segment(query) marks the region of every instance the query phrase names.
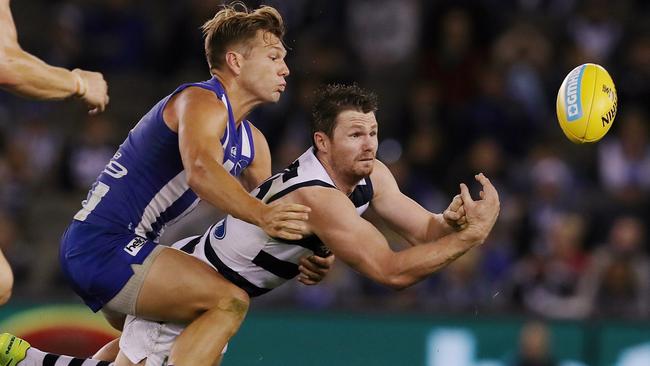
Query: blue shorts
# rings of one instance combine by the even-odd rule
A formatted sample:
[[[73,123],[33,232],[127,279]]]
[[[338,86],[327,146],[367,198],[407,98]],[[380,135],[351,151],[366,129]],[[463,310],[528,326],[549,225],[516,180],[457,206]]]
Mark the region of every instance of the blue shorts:
[[[75,291],[93,311],[97,312],[116,296],[134,274],[131,264],[142,264],[146,257],[150,254],[157,244],[150,240],[129,232],[120,232],[102,226],[74,220],[62,236],[59,256],[62,269]]]

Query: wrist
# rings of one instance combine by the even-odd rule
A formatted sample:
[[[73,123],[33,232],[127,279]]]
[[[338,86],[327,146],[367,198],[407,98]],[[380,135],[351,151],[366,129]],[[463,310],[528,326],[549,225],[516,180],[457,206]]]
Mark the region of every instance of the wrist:
[[[465,246],[469,248],[473,247],[482,243],[484,239],[480,236],[475,233],[470,232],[466,229],[462,230],[457,233],[458,237],[463,244]]]
[[[82,76],[79,69],[75,69],[71,71],[75,79],[75,90],[73,96],[80,97],[84,97],[87,91],[88,87],[86,79],[82,77]]]
[[[449,222],[445,219],[443,214],[434,214],[434,218],[438,228],[437,231],[436,236],[437,238],[445,236],[457,231],[455,227]]]
[[[263,221],[265,210],[266,212],[267,205],[259,200],[255,200],[256,204],[253,210],[255,213],[252,218],[253,223],[252,221],[251,223],[259,227],[263,226],[264,219]]]

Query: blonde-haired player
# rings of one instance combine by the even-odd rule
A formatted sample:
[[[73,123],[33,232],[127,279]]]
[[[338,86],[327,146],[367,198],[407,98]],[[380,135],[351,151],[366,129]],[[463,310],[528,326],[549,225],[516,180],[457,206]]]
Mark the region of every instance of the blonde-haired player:
[[[263,103],[277,102],[284,91],[289,70],[284,61],[286,53],[282,40],[284,29],[282,17],[273,7],[261,7],[253,11],[225,7],[204,25],[205,49],[212,78],[206,81],[183,84],[157,103],[136,125],[97,179],[61,241],[60,259],[63,270],[75,290],[92,310],[103,312],[114,326],[122,327],[125,313],[154,320],[189,324],[172,348],[169,365],[212,365],[231,336],[235,334],[247,312],[249,301],[247,293],[231,283],[200,260],[181,252],[157,244],[164,227],[181,219],[202,199],[237,218],[258,226],[270,236],[291,240],[300,239],[305,231],[309,208],[298,204],[266,204],[247,193],[271,174],[271,157],[265,137],[245,118],[253,108]],[[331,259],[313,259],[317,264],[327,267]]]

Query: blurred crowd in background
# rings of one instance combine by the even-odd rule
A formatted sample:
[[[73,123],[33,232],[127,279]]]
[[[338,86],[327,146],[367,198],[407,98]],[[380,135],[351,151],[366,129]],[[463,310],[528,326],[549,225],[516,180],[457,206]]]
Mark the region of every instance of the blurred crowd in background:
[[[278,104],[259,108],[248,118],[268,136],[276,172],[288,164],[310,145],[309,122],[313,89],[326,82],[356,82],[380,95],[380,146],[377,156],[389,166],[404,192],[430,210],[441,213],[458,191],[459,182],[473,183],[473,175],[481,171],[491,178],[501,195],[501,216],[488,241],[434,276],[405,291],[395,292],[369,282],[339,263],[322,286],[286,285],[259,299],[255,306],[273,308],[390,310],[464,314],[532,314],[553,319],[618,318],[650,318],[650,2],[639,0],[486,0],[464,1],[389,0],[279,0],[262,2],[276,7],[286,19],[289,75],[287,90]],[[11,3],[22,47],[49,63],[70,68],[79,67],[104,72],[112,100],[106,113],[90,118],[78,103],[36,103],[0,93],[0,243],[17,273],[13,301],[78,301],[58,270],[58,241],[93,181],[141,115],[181,83],[209,79],[199,27],[218,10],[218,0],[20,0]],[[587,61],[603,65],[613,77],[619,95],[619,113],[609,134],[596,145],[572,145],[562,134],[555,117],[555,96],[567,72]],[[201,233],[221,215],[202,205],[192,217],[169,228],[161,241],[168,244],[185,235]],[[385,231],[397,251],[403,243],[393,234]],[[261,2],[245,1],[253,9]],[[479,188],[472,183],[475,198]]]

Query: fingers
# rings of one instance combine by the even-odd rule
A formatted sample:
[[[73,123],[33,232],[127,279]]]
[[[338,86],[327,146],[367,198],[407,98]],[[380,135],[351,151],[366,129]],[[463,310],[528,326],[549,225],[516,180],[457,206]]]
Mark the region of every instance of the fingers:
[[[319,282],[313,280],[303,275],[299,275],[297,280],[305,285],[306,285],[310,286],[318,284]]]
[[[109,102],[110,99],[108,95],[108,86],[102,74],[97,72],[87,71],[79,69],[76,69],[72,71],[79,76],[82,85],[78,89],[78,96],[84,100],[88,106],[90,115],[95,115],[104,111]]]
[[[302,221],[290,220],[280,222],[276,225],[276,229],[280,231],[285,231],[293,233],[304,234],[309,233],[309,229],[307,225]]]
[[[319,273],[309,268],[303,265],[299,265],[298,269],[302,275],[307,277],[308,279],[316,281],[321,281],[324,276],[324,274]]]
[[[457,213],[460,217],[459,218],[456,222],[457,225],[461,227],[467,224],[467,219],[464,207],[465,206],[461,207],[460,208]]]
[[[312,255],[307,257],[301,258],[300,263],[304,265],[313,266],[312,265],[320,269],[329,270],[333,264],[335,259],[335,257],[333,254],[326,257],[321,257],[316,255]]]
[[[448,209],[455,212],[456,211],[462,206],[463,202],[461,197],[459,194],[455,195]]]
[[[466,205],[471,203],[474,202],[470,194],[467,186],[463,183],[461,183],[460,186],[460,191],[461,191],[460,195],[462,199],[464,204]]]
[[[276,231],[278,232],[270,233],[266,232],[272,237],[290,241],[299,240],[303,238],[303,235],[298,233],[285,231]]]
[[[298,281],[306,285],[315,285],[323,280],[331,268],[335,259],[333,254],[327,257],[322,257],[314,255],[300,258],[300,263],[299,268],[300,274],[298,277]]]
[[[327,271],[325,271],[321,270],[320,272],[316,271],[314,271],[311,269],[301,264],[298,268],[300,272],[300,277],[307,281],[312,281],[315,283],[321,282],[325,277],[327,273]]]
[[[308,213],[304,212],[289,212],[286,211],[279,213],[277,217],[275,217],[279,220],[286,221],[293,220],[306,221],[310,218],[309,217]]]
[[[326,266],[321,266],[315,263],[308,258],[314,257],[316,256],[310,256],[301,259],[300,262],[299,269],[301,273],[306,275],[312,279],[318,279],[319,276],[324,277],[329,271],[330,267]]]
[[[448,209],[443,212],[443,217],[446,221],[450,221],[454,222],[460,219],[461,216],[456,212],[452,211],[451,211]]]
[[[291,204],[276,204],[266,207],[262,227],[271,236],[286,240],[298,240],[311,233],[306,222],[309,218],[308,213],[312,210],[308,207],[300,204],[289,203]]]
[[[498,194],[495,188],[487,177],[482,173],[475,175],[475,179],[483,186],[483,189],[481,197],[486,200],[498,200]]]
[[[299,204],[292,203],[288,203],[286,204],[278,204],[272,205],[276,209],[280,211],[287,212],[300,212],[307,213],[311,212],[311,208],[307,206]]]

